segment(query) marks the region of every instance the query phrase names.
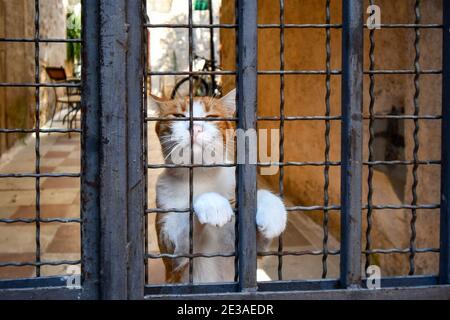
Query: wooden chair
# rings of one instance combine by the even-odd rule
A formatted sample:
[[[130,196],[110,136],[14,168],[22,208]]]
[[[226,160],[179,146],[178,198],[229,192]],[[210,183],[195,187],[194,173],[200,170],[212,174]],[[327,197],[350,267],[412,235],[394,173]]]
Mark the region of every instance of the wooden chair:
[[[67,106],[68,110],[67,114],[63,117],[63,125],[66,120],[69,128],[72,128],[72,122],[76,120],[76,116],[78,112],[81,108],[81,96],[79,88],[72,88],[68,87],[60,88],[54,87],[55,99],[55,104],[53,108],[50,127],[52,127],[55,115],[59,105],[62,112],[64,106]],[[46,67],[45,69],[49,77],[53,83],[68,83],[72,82],[79,83],[79,79],[68,79],[64,67]],[[75,114],[70,118],[71,113]]]

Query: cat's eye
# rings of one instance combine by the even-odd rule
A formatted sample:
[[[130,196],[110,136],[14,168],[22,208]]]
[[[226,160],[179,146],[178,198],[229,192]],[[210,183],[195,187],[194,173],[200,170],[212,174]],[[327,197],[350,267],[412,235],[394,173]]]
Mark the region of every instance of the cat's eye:
[[[220,118],[220,115],[214,114],[209,114],[211,115],[207,115],[206,118]]]
[[[183,118],[186,116],[184,114],[180,113],[176,113],[171,115],[177,118]]]

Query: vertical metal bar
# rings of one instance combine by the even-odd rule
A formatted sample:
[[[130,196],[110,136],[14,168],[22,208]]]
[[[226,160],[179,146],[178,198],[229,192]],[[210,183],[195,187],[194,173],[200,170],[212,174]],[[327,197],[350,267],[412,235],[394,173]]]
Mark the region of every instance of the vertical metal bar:
[[[212,63],[212,72],[216,71],[215,51],[214,40],[214,35],[215,31],[214,27],[209,29],[210,33],[210,59]],[[212,25],[214,24],[214,20],[213,1],[209,0],[208,6],[209,10],[209,24]],[[216,80],[216,76],[214,73],[211,75],[212,85],[212,92],[209,93],[214,96],[217,85]]]
[[[342,59],[342,133],[341,142],[342,146],[341,189],[341,236],[340,279],[342,287],[358,287],[361,282],[361,239],[362,163],[362,103],[363,81],[363,1],[357,0],[343,1]]]
[[[257,92],[257,56],[258,52],[257,41],[257,25],[258,7],[257,0],[238,0],[238,9],[239,22],[238,31],[239,40],[238,61],[238,109],[239,115],[238,128],[245,130],[256,130]],[[256,198],[256,164],[238,164],[238,200],[239,222],[239,286],[242,291],[257,291],[256,270],[257,265],[256,252],[256,211],[257,207]],[[249,147],[248,142],[245,147],[246,154],[249,154]]]
[[[144,255],[144,168],[142,160],[144,158],[143,151],[143,146],[144,142],[142,125],[145,121],[142,117],[143,95],[143,80],[144,68],[142,51],[143,53],[144,38],[143,19],[144,13],[142,0],[129,0],[127,3],[126,18],[128,26],[128,32],[126,73],[127,125],[127,151],[128,179],[127,183],[128,219],[128,239],[127,243],[128,255],[128,278],[127,282],[128,286],[128,299],[143,299],[144,293],[145,272],[143,259]]]
[[[145,48],[143,48],[144,64],[143,76],[144,78],[144,96],[143,115],[143,119],[146,119],[148,115],[148,87],[149,83],[147,74],[148,64],[148,60],[149,38],[148,36],[149,32],[147,28],[145,28],[144,36],[145,38],[144,40]],[[143,133],[144,139],[143,143],[144,151],[143,163],[144,173],[144,209],[147,210],[148,208],[148,171],[147,167],[148,161],[148,124],[145,120],[142,125],[143,125]],[[144,252],[147,256],[149,249],[148,215],[144,213]],[[144,262],[145,272],[145,284],[148,284],[149,280],[149,270],[148,259],[146,258]],[[147,13],[147,2],[145,1],[143,5],[144,6],[145,22],[147,25],[150,22]]]
[[[285,80],[284,75],[282,72],[280,75],[280,127],[279,125],[280,133],[279,147],[280,153],[279,162],[284,164],[284,148],[285,132],[284,128],[285,120]],[[280,71],[285,71],[285,38],[284,34],[285,28],[284,26],[285,22],[285,11],[284,0],[279,0],[280,10]],[[278,239],[278,279],[281,280],[283,279],[283,255],[281,254],[283,251],[283,235],[280,235]],[[279,193],[281,198],[284,199],[284,166],[280,166],[279,170]]]
[[[39,264],[41,261],[40,226],[40,179],[39,175],[40,173],[40,90],[39,86],[36,86],[35,91],[35,173],[37,174],[35,182],[35,211],[36,219],[35,228],[36,226],[35,235],[35,257],[37,265],[36,266],[36,277],[41,277],[41,269]],[[35,26],[34,44],[35,52],[35,83],[38,84],[40,83],[40,15],[40,0],[35,0],[35,20],[34,18]]]
[[[420,100],[419,102],[420,94],[420,30],[417,26],[415,29],[415,40],[414,44],[415,52],[414,68],[415,72],[414,79],[414,115],[419,117],[420,109]],[[413,178],[412,189],[412,198],[411,205],[416,206],[418,201],[417,188],[419,182],[418,175],[418,154],[420,145],[419,136],[420,127],[418,118],[414,118],[414,131],[413,135],[414,143],[413,155],[414,163],[412,171]],[[416,231],[417,209],[413,208],[411,212],[410,228],[411,228],[410,246],[409,265],[409,275],[414,275],[415,273],[416,238]],[[415,24],[419,24],[421,19],[420,12],[420,0],[415,0]]]
[[[101,117],[100,137],[101,141],[100,178],[101,255],[101,298],[106,299],[127,299],[127,294],[127,196],[127,94],[126,70],[127,60],[126,55],[128,43],[126,13],[127,1],[119,0],[112,2],[108,0],[100,0],[100,95]]]
[[[82,245],[81,249],[82,257],[82,276],[83,294],[86,298],[99,299],[99,276],[100,215],[99,200],[99,160],[100,132],[99,119],[100,115],[99,76],[99,0],[82,0],[82,19],[83,23],[82,30],[83,47],[82,82],[82,101],[81,106],[82,126],[81,145],[82,149],[81,166],[81,217],[82,221],[81,230]]]
[[[441,206],[440,237],[440,282],[443,284],[450,284],[450,1],[443,1],[443,55],[442,98],[442,147],[441,182]]]
[[[374,124],[375,120],[374,117],[376,97],[375,94],[375,76],[372,72],[369,76],[370,81],[369,88],[369,94],[370,98],[369,107],[369,113],[370,117],[369,122],[369,136],[368,149],[369,153],[368,158],[369,162],[374,161],[374,145],[375,139]],[[373,201],[373,191],[374,193],[373,183],[374,167],[370,164],[368,167],[368,188],[367,201],[368,205],[367,216],[366,243],[365,248],[367,252],[372,248],[372,241],[371,237],[372,225]],[[369,54],[370,63],[369,64],[369,70],[372,71],[375,69],[375,30],[371,29],[369,32],[370,45]],[[365,253],[365,271],[371,264],[371,253]],[[370,0],[370,5],[374,4],[374,0]]]
[[[327,72],[325,82],[326,87],[325,104],[325,116],[328,117],[330,116],[331,76],[331,30],[328,26],[326,29],[326,70]],[[330,136],[331,124],[328,118],[325,122],[325,160],[326,164],[324,168],[324,207],[327,208],[329,204],[329,173],[330,167],[328,163],[330,160]],[[328,209],[324,209],[323,224],[323,246],[322,269],[323,269],[322,278],[326,278],[328,271],[327,258],[328,260],[328,242],[329,238],[328,234],[329,230],[328,231],[329,214]],[[330,4],[330,0],[326,0],[326,24],[329,25],[331,19]]]
[[[239,246],[239,218],[240,214],[239,210],[235,210],[235,255],[234,264],[235,270],[234,281],[237,282],[239,281],[239,254],[238,250]],[[238,31],[239,30],[235,29],[235,69],[239,64],[239,54],[238,56],[239,48],[239,36]],[[235,172],[235,179],[236,183],[235,190],[235,197],[236,201],[235,208],[239,208],[239,196],[238,198],[239,190],[239,173],[236,167]],[[236,26],[239,26],[239,16],[238,12],[239,4],[239,0],[235,0],[234,3],[235,7],[234,10],[235,18],[235,22]],[[236,72],[235,79],[235,85],[239,84],[239,72]],[[239,118],[239,111],[236,107],[236,117]],[[237,90],[236,95],[236,102],[239,98],[239,93]],[[237,163],[237,154],[234,155],[235,163]]]
[[[193,134],[193,78],[192,74],[193,68],[193,5],[192,0],[188,0],[189,8],[188,21],[189,27],[188,31],[189,47],[189,121],[190,143],[190,164],[193,165],[194,163],[194,158],[193,147],[194,145]],[[189,169],[189,254],[192,255],[194,253],[193,242],[194,214],[193,209],[193,188],[194,170],[192,166]],[[193,282],[193,274],[194,262],[192,256],[189,256],[189,283],[192,284]]]

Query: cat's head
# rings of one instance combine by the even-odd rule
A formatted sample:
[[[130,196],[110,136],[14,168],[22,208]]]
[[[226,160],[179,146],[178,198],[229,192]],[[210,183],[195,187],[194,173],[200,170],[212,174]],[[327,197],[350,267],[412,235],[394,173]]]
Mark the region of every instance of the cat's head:
[[[235,125],[234,121],[219,120],[217,121],[207,121],[217,118],[234,118],[236,107],[235,100],[236,92],[235,89],[220,99],[209,97],[194,97],[193,102],[193,117],[196,119],[193,123],[192,133],[193,141],[193,155],[195,164],[206,164],[223,163],[230,151],[226,147],[230,140],[228,135],[234,130]],[[153,105],[155,105],[158,116],[164,120],[156,122],[156,132],[160,141],[164,158],[167,163],[184,164],[191,164],[190,155],[191,138],[190,121],[190,104],[189,97],[172,100],[163,100],[152,96]]]

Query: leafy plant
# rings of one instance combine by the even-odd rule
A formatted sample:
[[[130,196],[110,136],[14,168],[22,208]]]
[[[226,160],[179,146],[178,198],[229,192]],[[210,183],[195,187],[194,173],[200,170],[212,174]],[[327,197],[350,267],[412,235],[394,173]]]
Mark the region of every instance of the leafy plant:
[[[74,12],[70,12],[67,16],[67,28],[66,32],[67,36],[67,39],[81,39],[81,31],[82,33],[81,24],[81,16]],[[67,45],[67,59],[75,64],[75,63],[80,62],[81,58],[81,43],[69,42]]]

